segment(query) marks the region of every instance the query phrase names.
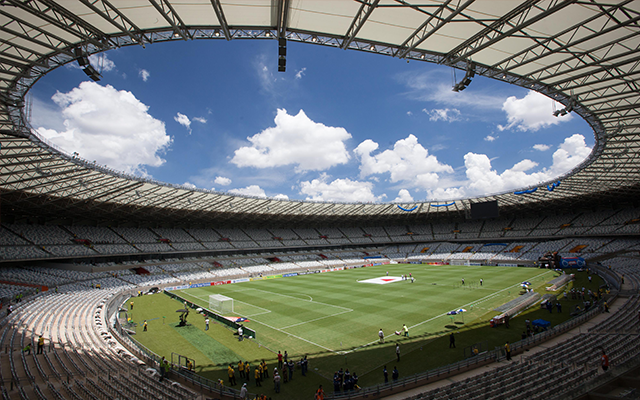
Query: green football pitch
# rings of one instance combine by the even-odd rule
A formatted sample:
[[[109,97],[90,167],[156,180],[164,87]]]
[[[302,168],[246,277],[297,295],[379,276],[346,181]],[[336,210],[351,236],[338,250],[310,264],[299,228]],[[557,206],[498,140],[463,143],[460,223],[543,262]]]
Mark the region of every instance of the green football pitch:
[[[343,367],[359,374],[361,387],[382,383],[382,368],[386,365],[390,369],[397,365],[403,377],[464,359],[464,349],[482,344],[488,349],[502,346],[506,340],[517,342],[524,327],[524,320],[542,318],[556,325],[569,318],[569,311],[581,301],[559,298],[565,313],[552,313],[535,306],[512,320],[512,330],[504,327],[490,328],[487,320],[500,313],[494,309],[519,296],[521,281],[529,281],[537,292],[546,293],[545,285],[559,274],[555,271],[533,268],[465,266],[436,266],[416,264],[395,264],[274,279],[269,279],[176,291],[181,296],[208,309],[209,294],[221,294],[234,298],[234,312],[227,317],[247,317],[246,326],[256,331],[256,338],[239,342],[233,331],[225,325],[211,320],[210,329],[206,331],[203,316],[191,312],[187,326],[178,327],[178,317],[183,306],[179,301],[162,294],[132,298],[136,306],[128,314],[137,325],[135,339],[150,350],[169,359],[178,354],[194,359],[196,372],[208,378],[227,380],[226,366],[245,360],[250,362],[252,371],[259,360],[265,360],[271,372],[276,365],[276,353],[287,351],[295,361],[308,354],[310,362],[310,373],[303,379],[296,379],[285,385],[279,397],[295,400],[309,398],[321,383],[330,390],[334,372]],[[597,290],[602,281],[598,278],[588,281],[587,272],[576,272],[576,281],[567,285]],[[386,279],[411,274],[416,281],[402,280],[384,284],[367,283],[363,281],[381,278]],[[250,392],[275,395],[270,381],[260,388],[250,381]],[[396,334],[404,323],[409,327],[409,339]],[[448,332],[456,332],[456,348],[449,348]],[[397,363],[395,349],[396,343],[401,347],[402,361]],[[378,332],[381,327],[385,335],[385,344],[378,344]],[[459,315],[451,316],[446,313],[462,308],[467,311]],[[148,331],[142,332],[140,325],[144,319],[148,321]]]
[[[519,295],[521,281],[530,281],[534,287],[543,285],[555,276],[554,271],[531,268],[466,266],[436,266],[417,264],[395,264],[276,279],[269,279],[176,291],[181,296],[208,309],[209,294],[222,294],[234,299],[234,313],[228,316],[247,317],[246,326],[256,331],[257,343],[275,352],[287,350],[290,354],[349,353],[378,344],[378,331],[382,328],[388,342],[402,339],[394,333],[402,330],[403,323],[408,327],[411,337],[430,335],[477,322],[481,319],[486,322],[494,309]],[[362,281],[379,278],[388,279],[410,274],[415,280],[401,280],[384,284],[368,283]],[[467,311],[459,315],[449,316],[446,312],[462,308]]]

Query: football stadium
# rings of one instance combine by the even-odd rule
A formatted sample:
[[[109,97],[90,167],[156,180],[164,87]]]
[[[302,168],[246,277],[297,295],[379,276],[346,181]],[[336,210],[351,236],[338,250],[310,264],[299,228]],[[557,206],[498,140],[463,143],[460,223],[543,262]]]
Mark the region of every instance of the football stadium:
[[[0,0],[0,375],[2,399],[504,399],[639,399],[640,355],[640,174],[640,86],[640,3],[628,0],[548,0],[544,1],[420,0]],[[358,52],[406,63],[441,66],[452,70],[451,96],[460,96],[480,80],[523,88],[547,97],[551,119],[573,115],[591,128],[594,144],[584,160],[561,175],[487,195],[347,202],[248,195],[163,182],[144,174],[126,173],[67,151],[42,136],[31,123],[32,91],[60,70],[82,75],[99,85],[104,70],[95,61],[122,48],[161,49],[201,40],[231,46],[246,42],[272,43],[274,67],[283,74],[297,55],[286,47],[317,45],[341,55]],[[125,134],[135,139],[137,130],[124,125]]]

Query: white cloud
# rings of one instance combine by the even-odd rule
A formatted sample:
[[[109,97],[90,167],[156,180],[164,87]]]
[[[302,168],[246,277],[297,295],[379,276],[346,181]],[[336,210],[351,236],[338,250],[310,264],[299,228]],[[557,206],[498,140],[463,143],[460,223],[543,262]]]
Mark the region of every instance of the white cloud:
[[[336,165],[348,163],[349,155],[344,142],[352,137],[343,127],[330,127],[311,121],[301,109],[296,116],[290,115],[283,109],[278,109],[275,119],[275,127],[270,127],[248,138],[252,145],[242,147],[236,150],[231,162],[240,167],[250,167],[265,168],[289,165],[296,165],[296,172],[312,170],[324,170]]]
[[[233,181],[229,178],[220,176],[218,176],[214,179],[214,183],[223,186],[227,186],[231,184],[232,182]]]
[[[537,144],[533,146],[534,151],[535,150],[541,151],[545,151],[549,149],[550,149],[551,146],[550,145],[542,144]]]
[[[372,152],[378,149],[378,144],[369,139],[362,142],[354,151],[361,162],[360,169],[362,178],[371,175],[389,173],[391,182],[403,181],[412,184],[414,188],[431,189],[438,186],[439,178],[439,173],[454,173],[453,167],[440,163],[435,156],[428,154],[428,150],[418,143],[418,139],[414,135],[410,135],[405,139],[398,140],[394,145],[393,149],[389,149],[372,156]]]
[[[179,112],[178,112],[176,116],[174,118],[175,121],[187,128],[190,134],[191,132],[191,127],[190,129],[191,121],[186,115],[185,115]]]
[[[497,125],[500,131],[515,129],[521,131],[534,131],[571,120],[572,116],[568,114],[564,116],[556,117],[552,116],[552,104],[554,101],[542,94],[530,90],[524,98],[519,99],[514,96],[509,97],[503,102],[502,110],[506,112],[508,125]],[[555,102],[557,108],[564,108],[562,104]]]
[[[113,61],[109,59],[107,53],[99,53],[97,54],[93,54],[88,57],[91,66],[95,69],[100,73],[109,72],[117,68]],[[67,67],[75,69],[83,69],[84,67],[79,65],[76,61],[74,61],[67,64]]]
[[[229,193],[234,194],[249,196],[266,198],[267,197],[265,191],[257,185],[251,185],[244,188],[234,189],[229,190]]]
[[[548,168],[544,168],[539,171],[526,173],[539,165],[535,162],[527,159],[522,160],[499,175],[491,166],[491,162],[487,156],[483,154],[466,153],[465,158],[466,175],[469,181],[465,187],[469,195],[479,195],[504,191],[521,188],[551,180],[569,171],[580,163],[590,154],[591,150],[586,144],[582,135],[575,134],[565,139],[553,155],[553,164]]]
[[[206,119],[202,117],[195,117],[191,119],[193,120],[192,121],[198,122],[203,124],[207,123],[207,119]]]
[[[66,129],[64,123],[65,120],[60,111],[60,107],[53,103],[43,101],[34,96],[31,103],[32,109],[32,114],[30,122],[32,127],[46,127],[58,131],[63,131]]]
[[[88,57],[91,64],[94,68],[100,72],[108,72],[113,70],[117,67],[114,62],[108,58],[107,53],[101,53],[97,54],[94,54]]]
[[[277,200],[289,200],[289,197],[287,195],[283,194],[278,194],[273,197],[273,198]]]
[[[446,188],[437,188],[433,190],[429,190],[427,193],[427,198],[430,200],[440,200],[459,199],[467,197],[467,193],[465,187],[450,187]]]
[[[397,76],[398,80],[410,89],[409,96],[417,100],[433,102],[457,107],[468,106],[484,109],[500,109],[504,101],[503,97],[485,94],[480,91],[473,91],[473,85],[461,92],[453,92],[451,84],[444,83],[451,80],[444,71],[417,72],[412,72],[404,73]]]
[[[398,196],[393,201],[393,202],[404,203],[413,202],[413,198],[410,193],[407,189],[402,189],[398,192]]]
[[[379,201],[382,197],[375,196],[372,191],[373,187],[373,183],[367,182],[353,181],[349,179],[337,179],[328,183],[329,177],[326,173],[322,173],[320,178],[301,182],[301,186],[300,193],[307,195],[307,200],[322,201],[353,202],[374,202]]]
[[[166,133],[164,123],[148,114],[148,106],[142,103],[130,92],[117,90],[110,85],[102,86],[94,82],[86,81],[67,93],[57,92],[51,99],[62,109],[61,114],[64,119],[65,132],[40,126],[36,131],[54,144],[70,153],[77,152],[84,158],[118,170],[145,175],[145,165],[157,167],[165,162],[160,156],[170,145],[173,140]]]
[[[295,79],[301,79],[304,74],[305,76],[306,67],[303,67],[302,69],[298,71],[295,75]]]
[[[262,55],[256,61],[254,65],[256,70],[257,75],[261,88],[266,92],[270,94],[276,94],[275,86],[277,79],[274,74],[271,70],[267,65],[266,56]]]
[[[410,111],[407,111],[406,115],[407,113],[407,116],[411,116],[414,114]]]
[[[464,157],[465,161],[466,173],[469,183],[465,186],[470,194],[484,194],[500,192],[516,188],[520,188],[541,182],[547,178],[545,171],[527,174],[527,171],[537,166],[539,164],[527,159],[523,160],[516,164],[511,168],[506,170],[501,174],[494,170],[488,157],[484,154],[477,154],[469,152]]]
[[[457,109],[452,109],[446,108],[444,109],[435,109],[429,110],[425,109],[421,110],[430,116],[430,121],[439,121],[452,122],[460,120],[461,112]]]
[[[492,142],[496,140],[498,138],[496,137],[491,135],[487,135],[484,139],[485,141]]]
[[[528,159],[522,160],[500,174],[491,166],[491,161],[487,155],[469,152],[464,156],[465,164],[465,173],[468,180],[461,182],[442,182],[435,188],[427,191],[427,198],[433,200],[448,200],[515,190],[553,180],[570,171],[578,165],[590,154],[591,150],[586,144],[583,136],[578,133],[566,138],[554,153],[552,157],[553,161],[551,166],[537,171],[538,163]]]
[[[586,145],[584,137],[577,133],[566,139],[553,154],[553,164],[550,170],[552,176],[557,176],[568,172],[580,164],[590,154],[592,149]]]
[[[197,187],[196,185],[190,182],[186,182],[182,184],[184,185],[182,186],[184,186],[190,189],[196,189]]]
[[[145,83],[149,79],[150,75],[150,73],[145,69],[140,69],[139,71],[139,75]]]

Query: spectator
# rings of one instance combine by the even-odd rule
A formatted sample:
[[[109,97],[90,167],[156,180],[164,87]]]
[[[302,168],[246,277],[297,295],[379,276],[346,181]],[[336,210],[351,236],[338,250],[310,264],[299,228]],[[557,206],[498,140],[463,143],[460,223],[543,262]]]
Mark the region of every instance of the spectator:
[[[399,375],[399,373],[396,366],[395,365],[392,374],[392,378],[395,383],[398,379]]]
[[[322,386],[323,385],[320,385],[315,394],[314,400],[324,400],[324,392]]]
[[[45,341],[45,340],[41,334],[38,339],[37,346],[37,354],[42,354],[43,352]]]
[[[281,379],[280,375],[276,372],[274,372],[274,378],[273,376],[274,385],[274,389],[276,393],[280,393],[280,385]]]
[[[609,366],[609,359],[604,350],[602,350],[601,361],[601,366],[604,372],[605,372],[608,370]]]
[[[506,355],[506,359],[507,361],[511,361],[511,351],[509,342],[508,340],[504,346],[505,351]]]
[[[229,364],[228,369],[229,385],[231,386],[235,386],[236,384],[235,372],[232,364]]]
[[[242,387],[239,396],[240,394],[240,399],[245,400],[247,395],[247,385],[245,382]]]

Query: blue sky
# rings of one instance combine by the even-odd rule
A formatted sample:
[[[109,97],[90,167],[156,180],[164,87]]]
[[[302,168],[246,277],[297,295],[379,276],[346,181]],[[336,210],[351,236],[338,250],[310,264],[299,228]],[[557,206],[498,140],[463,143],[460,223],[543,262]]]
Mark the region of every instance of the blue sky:
[[[594,140],[590,127],[576,114],[553,118],[551,99],[509,84],[476,76],[467,90],[457,93],[450,91],[454,80],[452,68],[354,51],[347,51],[315,45],[288,42],[287,73],[277,73],[277,41],[208,41],[174,42],[124,48],[91,57],[92,65],[102,71],[102,79],[94,84],[74,63],[57,69],[40,80],[31,91],[32,125],[36,132],[66,151],[115,169],[167,182],[232,193],[280,198],[334,201],[399,202],[446,200],[507,191],[550,180],[575,167],[590,153]],[[463,71],[454,72],[458,81],[465,75]]]

